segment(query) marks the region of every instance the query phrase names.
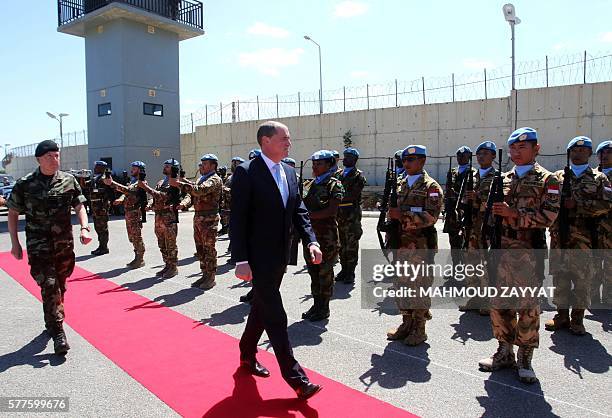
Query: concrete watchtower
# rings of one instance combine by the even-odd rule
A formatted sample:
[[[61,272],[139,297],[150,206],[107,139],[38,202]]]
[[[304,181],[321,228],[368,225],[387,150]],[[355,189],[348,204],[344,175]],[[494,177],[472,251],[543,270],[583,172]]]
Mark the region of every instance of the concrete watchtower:
[[[193,0],[58,0],[58,31],[85,38],[89,163],[101,159],[111,163],[114,171],[129,170],[128,166],[131,161],[143,160],[155,172],[165,160],[172,157],[180,159],[179,138],[180,120],[179,97],[179,42],[203,34],[203,10],[201,2]]]

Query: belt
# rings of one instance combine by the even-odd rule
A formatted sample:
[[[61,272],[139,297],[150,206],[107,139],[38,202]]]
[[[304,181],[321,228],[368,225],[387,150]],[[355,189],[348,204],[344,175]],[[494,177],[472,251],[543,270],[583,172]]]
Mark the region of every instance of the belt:
[[[354,207],[356,206],[354,202],[343,202],[345,203],[340,203],[338,206],[342,208],[347,208]]]
[[[216,215],[218,214],[218,210],[214,209],[210,210],[196,210],[195,213],[196,216],[205,216]]]
[[[170,213],[174,214],[174,211],[169,209],[164,209],[155,211],[154,210],[155,214],[162,215]]]
[[[532,239],[536,231],[538,230],[534,229],[524,229],[518,230],[506,227],[504,227],[502,235],[511,239],[515,239],[523,241],[528,241]]]

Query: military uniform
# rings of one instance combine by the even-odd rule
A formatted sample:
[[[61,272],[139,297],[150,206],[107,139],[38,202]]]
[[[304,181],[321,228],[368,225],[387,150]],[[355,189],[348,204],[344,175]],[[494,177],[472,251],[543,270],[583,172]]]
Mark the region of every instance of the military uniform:
[[[462,171],[460,166],[451,169],[450,184],[448,181],[445,187],[445,195],[447,205],[450,209],[445,214],[443,231],[449,235],[449,241],[451,249],[451,254],[453,265],[461,264],[463,258],[461,250],[463,242],[463,238],[461,234],[462,227],[455,210],[463,181],[469,174],[469,166],[467,163]],[[466,153],[472,154],[471,148],[463,146],[457,150],[457,154]],[[476,175],[476,170],[472,168],[472,174]]]
[[[610,274],[610,268],[612,268],[612,241],[612,211],[607,211],[609,212],[601,217],[598,223],[598,238],[596,256],[596,263],[591,290],[592,299],[595,299],[594,303],[602,303],[604,307],[610,309],[612,306],[612,274]],[[597,147],[596,154],[601,158],[601,152],[610,152],[609,149],[612,149],[612,141],[608,140],[603,142]],[[609,183],[612,183],[612,167],[604,168],[600,166],[597,171],[606,175]]]
[[[28,260],[30,267],[30,273],[41,289],[45,326],[56,342],[56,353],[63,354],[69,349],[62,326],[65,315],[63,302],[66,289],[66,280],[73,272],[75,261],[73,235],[71,220],[71,209],[87,201],[77,181],[71,174],[59,171],[52,176],[44,176],[38,167],[35,171],[18,180],[13,188],[7,204],[8,208],[26,216],[25,234]],[[58,353],[57,338],[63,337],[65,345],[64,353]]]
[[[193,221],[196,250],[200,263],[200,268],[202,272],[202,277],[191,285],[206,290],[212,288],[215,284],[215,277],[217,266],[217,252],[215,247],[217,234],[217,227],[220,218],[218,212],[216,204],[222,192],[223,186],[221,178],[214,172],[206,175],[202,175],[194,185],[183,185],[183,189],[187,193],[180,205],[192,203],[195,211]],[[210,160],[217,161],[217,157],[213,154],[207,154],[202,157],[202,161]]]
[[[355,167],[340,169],[335,173],[335,177],[341,181],[344,191],[344,196],[339,206],[337,217],[338,231],[340,246],[339,258],[342,269],[335,280],[342,280],[346,283],[353,283],[355,279],[355,270],[358,263],[359,249],[359,241],[363,233],[361,224],[362,212],[361,206],[362,202],[362,191],[366,184],[366,179],[363,174],[363,172]],[[345,156],[347,153],[358,156],[358,151],[352,147],[345,150]]]
[[[539,281],[536,270],[537,255],[533,250],[540,230],[551,226],[557,216],[559,208],[559,183],[556,176],[535,162],[533,165],[524,166],[503,174],[503,188],[505,204],[518,212],[518,218],[503,218],[502,250],[498,255],[496,274],[496,284],[499,289],[503,287],[513,288],[537,286]],[[537,298],[527,296],[516,300],[498,297],[492,298],[490,315],[492,323],[493,333],[499,344],[498,350],[492,357],[480,361],[479,365],[485,372],[518,365],[519,379],[526,383],[534,383],[537,379],[531,365],[533,351],[539,344],[540,309]],[[521,128],[511,134],[508,141],[509,146],[518,141],[537,142],[537,132],[531,128]],[[519,346],[516,360],[514,354],[513,345]]]
[[[337,261],[339,248],[337,219],[335,215],[319,219],[309,219],[323,255],[322,264],[316,265],[311,262],[308,243],[304,243],[304,257],[311,280],[311,290],[314,301],[314,306],[301,317],[315,321],[323,319],[329,316],[329,302],[333,293],[334,274],[333,267]],[[341,181],[333,176],[331,171],[315,179],[307,180],[304,184],[303,201],[310,214],[327,208],[332,200],[341,201],[344,194]],[[314,153],[312,157],[313,161],[333,158],[330,152],[325,150]]]
[[[99,245],[97,249],[91,252],[95,255],[101,255],[109,252],[108,248],[109,234],[108,230],[109,212],[109,204],[114,198],[114,191],[103,183],[104,174],[94,174],[92,178],[87,184],[89,192],[92,216],[95,230],[98,236]],[[95,166],[107,167],[107,163],[100,161],[96,161]]]
[[[176,214],[175,209],[169,201],[170,195],[173,191],[167,179],[162,179],[155,185],[153,196],[153,209],[155,213],[155,225],[154,229],[158,242],[158,244],[165,266],[159,273],[165,278],[169,278],[173,277],[177,274],[178,250],[176,241],[178,230],[178,225],[176,222]]]
[[[598,247],[598,225],[601,218],[609,213],[612,200],[612,193],[609,180],[604,174],[587,167],[578,175],[571,170],[569,178],[565,178],[564,169],[554,173],[562,184],[568,180],[571,185],[571,198],[577,203],[574,209],[567,209],[569,233],[567,244],[561,242],[558,217],[551,228],[551,241],[550,270],[553,276],[553,283],[555,287],[554,301],[558,312],[553,319],[546,322],[545,328],[552,331],[567,328],[576,335],[582,335],[586,333],[583,323],[584,312],[590,305],[591,280],[595,272],[596,258],[591,250]],[[568,150],[575,146],[586,146],[592,149],[591,140],[585,137],[576,137],[568,144]],[[570,306],[572,307],[570,320]]]
[[[443,192],[439,184],[424,170],[419,174],[411,176],[407,174],[398,184],[398,203],[401,215],[400,247],[397,251],[397,260],[401,263],[407,262],[412,264],[431,263],[437,247],[437,232],[434,225],[437,221],[442,208]],[[390,340],[402,340],[406,345],[415,346],[420,344],[427,340],[427,335],[425,329],[426,321],[431,318],[429,311],[431,304],[430,298],[425,296],[417,296],[408,298],[395,298],[402,317],[402,323],[397,329],[390,331],[387,335]],[[419,289],[429,288],[433,282],[433,277],[426,272],[413,278],[401,277],[396,278],[394,287],[413,289],[418,293]],[[419,145],[410,145],[403,151],[402,156],[421,156],[426,157],[426,147]]]
[[[472,202],[472,227],[469,233],[463,225],[462,236],[469,235],[467,245],[464,256],[466,265],[476,265],[486,262],[486,256],[485,252],[488,247],[488,243],[483,243],[481,234],[487,202],[493,180],[495,176],[496,171],[492,166],[487,169],[479,169],[476,173],[474,179],[474,198]],[[466,305],[460,307],[461,312],[474,309],[479,311],[483,315],[488,315],[488,300],[476,297],[468,301]],[[469,275],[466,279],[466,287],[483,288],[488,285],[488,278],[486,272],[482,276],[476,275]],[[496,145],[491,141],[485,141],[477,147],[476,154],[482,149],[497,152]],[[491,225],[493,217],[488,220]],[[468,202],[466,197],[464,204]]]

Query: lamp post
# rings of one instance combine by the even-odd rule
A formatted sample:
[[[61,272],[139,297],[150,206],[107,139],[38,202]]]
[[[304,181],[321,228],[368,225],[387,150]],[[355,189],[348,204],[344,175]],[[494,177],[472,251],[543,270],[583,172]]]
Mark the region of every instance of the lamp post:
[[[510,24],[511,30],[512,54],[511,58],[512,62],[512,90],[515,91],[515,25],[520,24],[521,20],[515,15],[515,8],[513,4],[509,3],[503,6],[502,8],[505,20]]]
[[[319,59],[320,85],[319,95],[320,109],[320,114],[324,113],[323,112],[323,103],[322,82],[322,69],[321,52],[321,48],[319,44],[307,35],[306,34],[303,38],[314,43],[318,48]]]
[[[59,113],[57,116],[49,112],[45,112],[50,118],[54,119],[59,122],[60,136],[60,148],[63,152],[63,118],[69,116],[69,114],[63,113]],[[60,161],[60,170],[61,168],[61,159]]]

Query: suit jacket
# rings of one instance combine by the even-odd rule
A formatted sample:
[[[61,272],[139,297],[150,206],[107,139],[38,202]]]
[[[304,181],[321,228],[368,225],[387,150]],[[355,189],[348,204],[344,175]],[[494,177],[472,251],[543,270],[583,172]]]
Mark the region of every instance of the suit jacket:
[[[292,249],[291,238],[294,228],[305,243],[317,242],[311,227],[307,211],[299,194],[296,173],[292,167],[284,163],[280,163],[286,175],[289,193],[287,204],[285,208],[278,187],[262,156],[259,156],[240,165],[233,174],[231,192],[230,233],[232,249],[232,258],[235,262],[248,261],[251,267],[261,271],[284,268],[292,258],[296,258],[297,246]]]

